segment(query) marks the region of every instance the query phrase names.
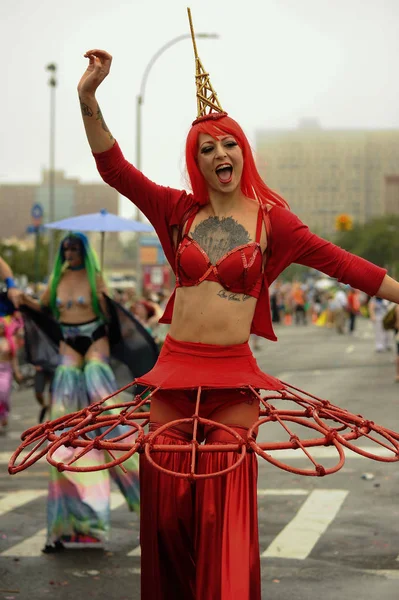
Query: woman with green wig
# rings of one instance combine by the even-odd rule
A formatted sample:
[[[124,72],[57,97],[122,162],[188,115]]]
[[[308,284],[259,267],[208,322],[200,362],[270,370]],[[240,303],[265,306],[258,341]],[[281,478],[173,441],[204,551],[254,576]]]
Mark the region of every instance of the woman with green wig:
[[[39,311],[46,306],[60,325],[62,337],[59,348],[59,362],[54,378],[50,411],[51,420],[80,409],[111,394],[118,388],[114,374],[109,364],[110,349],[107,334],[107,306],[104,294],[106,290],[97,257],[83,233],[70,233],[61,241],[48,287],[39,302],[24,294],[23,302],[29,307]],[[59,472],[51,466],[48,499],[48,539],[43,551],[47,553],[59,551],[67,547],[100,547],[107,538],[110,518],[110,479],[107,469],[88,473]],[[125,465],[126,473],[117,468],[110,470],[110,474],[125,497],[130,510],[139,510],[139,497],[138,461],[135,454]],[[104,460],[103,451],[93,450],[86,457],[86,465],[102,464]],[[73,449],[64,448],[56,455],[65,463],[68,459],[68,453],[73,454]]]

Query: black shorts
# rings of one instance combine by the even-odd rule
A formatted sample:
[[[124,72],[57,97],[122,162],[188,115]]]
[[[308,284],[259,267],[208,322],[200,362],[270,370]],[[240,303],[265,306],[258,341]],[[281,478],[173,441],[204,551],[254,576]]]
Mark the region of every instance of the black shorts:
[[[35,379],[34,383],[35,393],[39,394],[43,394],[45,389],[46,385],[49,385],[50,391],[53,382],[54,376],[54,371],[40,370],[35,372]]]

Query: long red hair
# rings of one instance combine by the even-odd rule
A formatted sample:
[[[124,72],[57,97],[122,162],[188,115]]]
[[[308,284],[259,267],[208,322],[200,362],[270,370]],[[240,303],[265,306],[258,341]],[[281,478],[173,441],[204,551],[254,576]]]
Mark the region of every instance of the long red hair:
[[[196,200],[203,204],[209,203],[209,195],[206,182],[199,169],[197,161],[198,147],[198,140],[200,133],[211,135],[215,139],[223,135],[233,135],[243,153],[243,170],[241,180],[241,191],[247,197],[256,200],[262,204],[278,205],[289,209],[288,203],[280,196],[269,188],[261,178],[256,167],[251,147],[245,134],[237,122],[227,115],[217,119],[206,119],[195,123],[189,131],[186,142],[186,164],[193,194]]]

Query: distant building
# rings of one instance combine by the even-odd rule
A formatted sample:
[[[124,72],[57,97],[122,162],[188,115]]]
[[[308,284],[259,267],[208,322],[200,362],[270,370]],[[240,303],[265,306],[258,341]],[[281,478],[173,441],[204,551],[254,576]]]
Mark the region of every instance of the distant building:
[[[399,175],[385,175],[385,210],[386,214],[399,214]]]
[[[31,209],[34,204],[42,204],[44,211],[44,223],[49,222],[49,171],[45,170],[42,174],[42,181],[38,184],[27,184],[13,183],[0,185],[0,239],[15,237],[21,238],[25,236],[26,229],[31,223]],[[104,183],[81,183],[78,179],[66,177],[64,171],[55,171],[55,220],[61,219],[76,215],[97,212],[103,208],[113,213],[118,213],[119,195],[117,191]]]
[[[334,130],[324,129],[314,120],[303,120],[296,130],[259,130],[256,137],[256,155],[259,172],[270,187],[282,195],[289,203],[293,211],[315,231],[323,235],[329,235],[334,232],[336,215],[345,213],[351,215],[354,222],[363,223],[374,217],[390,213],[399,214],[399,130]]]

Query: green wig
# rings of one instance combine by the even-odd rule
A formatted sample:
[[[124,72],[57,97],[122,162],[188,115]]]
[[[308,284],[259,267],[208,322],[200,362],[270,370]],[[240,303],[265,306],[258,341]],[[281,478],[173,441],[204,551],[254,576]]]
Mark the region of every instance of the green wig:
[[[97,292],[97,283],[96,278],[101,272],[98,258],[95,252],[92,248],[86,235],[80,232],[71,232],[61,240],[56,257],[53,270],[50,276],[50,307],[54,316],[58,319],[60,315],[59,309],[57,305],[57,291],[60,280],[67,267],[65,260],[65,255],[63,245],[66,240],[78,242],[80,247],[91,291],[91,296],[93,312],[100,318],[104,318],[104,314],[101,310]]]

